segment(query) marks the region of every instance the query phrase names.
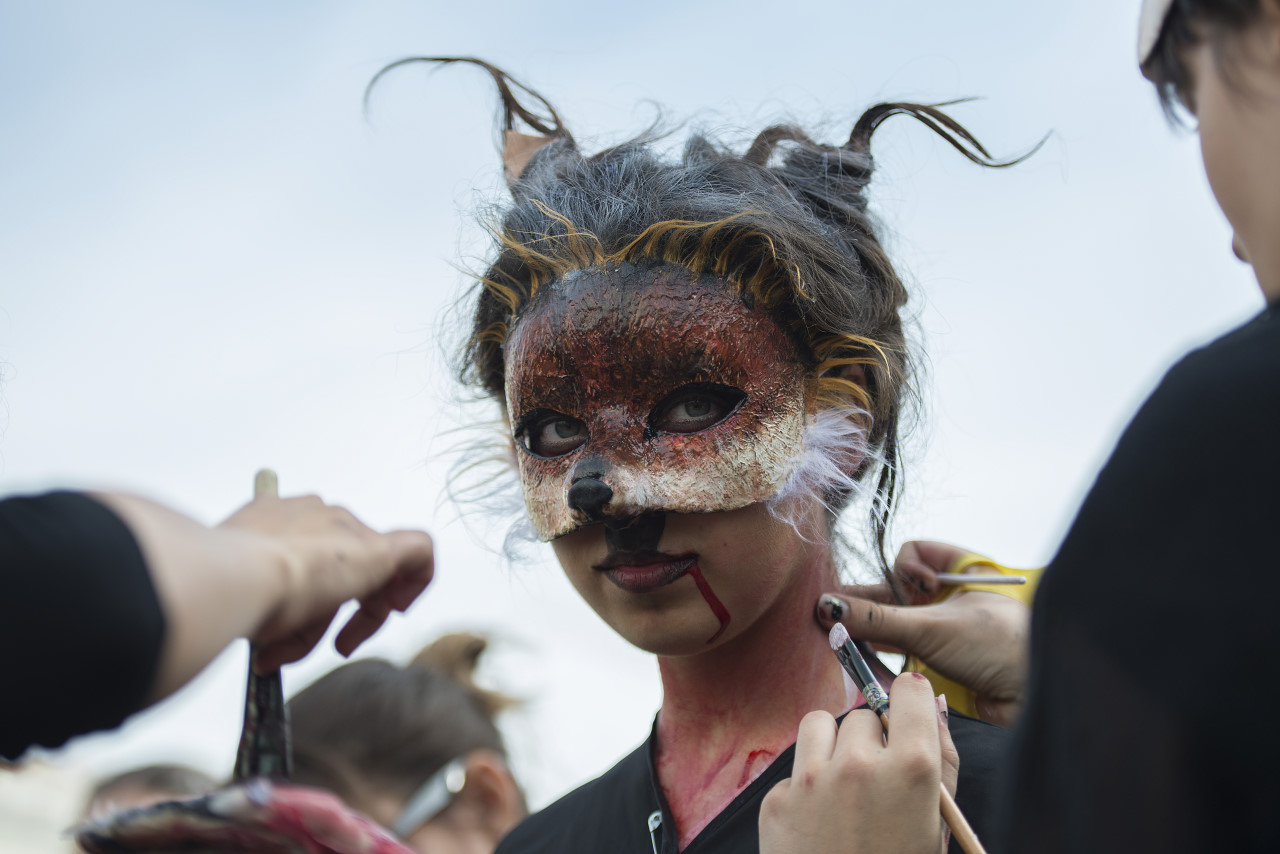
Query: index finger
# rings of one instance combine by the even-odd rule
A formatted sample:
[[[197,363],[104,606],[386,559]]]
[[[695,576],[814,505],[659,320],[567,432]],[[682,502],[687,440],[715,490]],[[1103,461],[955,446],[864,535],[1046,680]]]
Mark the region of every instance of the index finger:
[[[408,530],[392,531],[385,535],[391,547],[394,573],[381,590],[394,611],[405,611],[427,587],[434,575],[434,549],[431,537],[424,532]]]

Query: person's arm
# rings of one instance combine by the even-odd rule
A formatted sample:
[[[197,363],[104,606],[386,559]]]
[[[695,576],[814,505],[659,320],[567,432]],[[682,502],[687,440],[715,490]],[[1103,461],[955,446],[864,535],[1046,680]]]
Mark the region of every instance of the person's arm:
[[[895,680],[889,692],[893,724],[887,739],[875,714],[863,708],[849,713],[838,728],[830,713],[813,711],[802,720],[796,746],[792,776],[778,783],[763,799],[759,816],[761,854],[884,854],[937,854],[945,849],[946,837],[939,810],[940,782],[954,795],[959,763],[943,712],[938,707],[927,679],[918,674],[907,674]]]
[[[838,620],[848,629],[852,637],[913,655],[940,674],[974,692],[976,709],[981,719],[1010,726],[1017,716],[1025,689],[1030,608],[1022,602],[996,592],[964,591],[935,604],[928,604],[940,589],[936,579],[968,551],[943,543],[916,541],[905,544],[894,563],[894,575],[909,604],[896,606],[887,584],[849,586],[820,598],[816,612],[819,623],[828,629]]]
[[[195,676],[234,639],[249,638],[260,645],[256,666],[265,671],[305,656],[323,635],[341,603],[359,599],[362,606],[339,634],[335,646],[346,656],[377,630],[392,610],[404,611],[429,583],[433,569],[432,543],[427,534],[415,530],[378,534],[341,507],[328,506],[315,496],[288,499],[258,498],[212,529],[147,499],[118,494],[101,494],[94,496],[121,517],[137,539],[164,612],[167,628],[150,696],[152,702],[168,695]]]
[[[248,637],[259,645],[256,666],[265,671],[303,656],[318,642],[340,604],[356,598],[362,605],[337,637],[337,649],[347,655],[380,626],[391,610],[404,610],[429,583],[433,566],[431,540],[421,531],[377,534],[343,509],[327,506],[319,498],[259,499],[213,529],[145,499],[124,495],[57,492],[0,501],[0,682],[11,701],[0,706],[0,757],[16,758],[34,743],[54,748],[73,735],[117,726],[125,717],[176,690],[237,638]]]

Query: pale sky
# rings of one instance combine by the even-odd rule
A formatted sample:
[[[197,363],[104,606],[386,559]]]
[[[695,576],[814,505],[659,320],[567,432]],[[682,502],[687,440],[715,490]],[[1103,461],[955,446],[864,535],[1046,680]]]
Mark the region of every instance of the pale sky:
[[[502,198],[492,88],[477,70],[407,68],[387,78],[362,116],[361,91],[380,66],[411,54],[475,54],[496,62],[551,99],[585,149],[642,131],[660,105],[668,119],[737,141],[778,120],[797,120],[828,141],[843,140],[862,109],[879,100],[981,99],[952,109],[997,154],[1017,154],[1052,134],[1030,162],[998,173],[973,167],[921,126],[898,118],[875,137],[872,194],[894,258],[908,280],[926,358],[923,414],[907,464],[908,494],[894,537],[954,540],[1018,566],[1047,562],[1125,420],[1176,357],[1258,311],[1263,304],[1250,272],[1230,255],[1230,232],[1208,193],[1193,134],[1171,131],[1134,63],[1137,2],[810,2],[489,3],[373,2],[7,2],[0,9],[0,495],[60,487],[118,487],[158,498],[212,524],[247,500],[256,468],[275,467],[284,493],[316,492],[379,527],[426,527],[437,538],[438,578],[422,601],[361,651],[403,661],[442,630],[470,627],[496,639],[485,680],[530,701],[506,723],[519,774],[535,807],[602,771],[644,739],[660,698],[653,659],[621,642],[572,592],[544,547],[513,567],[491,552],[502,531],[473,516],[471,537],[444,494],[451,452],[485,410],[461,408],[444,358],[462,334],[452,310],[485,248],[475,213]],[[244,649],[234,648],[184,693],[112,733],[81,739],[53,758],[103,774],[146,762],[181,760],[220,775],[229,770],[240,723]],[[292,692],[339,662],[327,649],[285,672]]]

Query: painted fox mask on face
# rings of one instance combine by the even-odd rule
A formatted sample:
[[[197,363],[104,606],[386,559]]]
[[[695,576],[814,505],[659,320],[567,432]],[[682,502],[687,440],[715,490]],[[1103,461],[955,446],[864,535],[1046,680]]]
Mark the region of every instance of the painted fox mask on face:
[[[767,498],[779,490],[801,450],[805,413],[805,367],[791,339],[764,310],[749,305],[731,284],[711,276],[695,276],[678,267],[621,263],[574,271],[543,290],[515,325],[505,347],[506,401],[526,503],[537,535],[547,541],[594,522],[622,522],[651,512],[711,512],[737,509]]]

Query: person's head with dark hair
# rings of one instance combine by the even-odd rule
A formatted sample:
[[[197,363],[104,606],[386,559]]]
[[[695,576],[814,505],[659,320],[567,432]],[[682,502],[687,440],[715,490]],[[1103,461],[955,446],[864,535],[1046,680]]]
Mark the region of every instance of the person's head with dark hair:
[[[1280,0],[1145,0],[1141,22],[1139,56],[1143,73],[1154,83],[1167,112],[1180,105],[1195,117],[1207,177],[1217,200],[1233,228],[1235,253],[1253,266],[1263,292],[1272,304],[1280,299],[1280,139]]]
[[[85,816],[95,816],[107,812],[116,812],[170,800],[178,800],[204,794],[217,787],[218,782],[205,773],[181,765],[160,764],[140,768],[121,773],[100,781],[91,792],[84,812]]]
[[[550,103],[487,62],[437,58],[401,62],[465,62],[483,67],[498,85],[504,112],[506,178],[512,195],[490,226],[494,244],[479,281],[460,375],[498,405],[534,535],[550,543],[566,575],[589,606],[625,640],[658,656],[664,691],[653,757],[683,845],[793,742],[802,714],[819,707],[840,714],[853,702],[813,611],[820,594],[837,586],[836,523],[843,511],[861,502],[870,515],[861,532],[885,569],[884,535],[898,493],[902,415],[912,392],[912,354],[903,328],[908,292],[885,250],[869,206],[873,134],[892,116],[910,116],[978,165],[1003,165],[939,106],[884,102],[862,113],[845,139],[829,145],[790,123],[767,127],[740,148],[694,133],[674,156],[654,132],[596,153],[584,152]]]
[[[288,703],[293,735],[294,782],[331,790],[351,806],[391,829],[418,851],[489,854],[501,838],[527,813],[522,794],[507,766],[505,746],[493,718],[513,701],[476,685],[472,676],[487,641],[477,636],[463,633],[443,636],[403,667],[378,659],[359,660],[336,668],[294,696]]]
[[[902,416],[913,393],[911,353],[902,321],[908,293],[883,247],[866,192],[873,176],[872,135],[885,120],[900,114],[916,119],[977,164],[1002,167],[972,135],[937,106],[890,102],[867,109],[841,144],[820,143],[794,124],[767,127],[739,152],[703,134],[692,135],[679,158],[664,157],[653,132],[595,154],[582,152],[551,103],[489,63],[467,58],[422,58],[393,63],[373,79],[409,62],[471,63],[487,70],[498,86],[504,110],[506,175],[513,196],[492,226],[493,258],[479,278],[472,329],[460,363],[460,375],[502,406],[532,525],[538,539],[555,542],[606,519],[608,528],[654,513],[730,511],[760,504],[805,536],[829,539],[835,519],[852,500],[862,496],[870,514],[867,533],[885,570],[884,535],[900,489]],[[607,292],[618,302],[606,311],[624,318],[670,288],[715,291],[721,302],[688,316],[709,326],[690,339],[683,369],[692,381],[677,384],[703,414],[678,425],[658,425],[652,416],[683,403],[656,393],[655,408],[631,413],[644,447],[585,417],[593,390],[578,384],[545,383],[528,373],[536,358],[529,345],[583,339],[579,318],[556,330],[564,307],[588,292]],[[711,345],[742,353],[765,341],[778,369],[753,379],[768,386],[751,389],[727,381]],[[620,330],[635,346],[635,353],[605,352],[603,339],[596,342],[598,356],[633,362],[654,354],[640,328]],[[562,406],[534,392],[533,384],[577,398]],[[582,358],[550,353],[564,367],[583,368]],[[730,303],[754,320],[724,314]],[[515,132],[517,120],[529,126],[537,136]]]
[[[1138,58],[1144,75],[1156,85],[1162,104],[1171,115],[1179,105],[1194,113],[1189,50],[1206,44],[1211,50],[1219,71],[1228,75],[1240,53],[1239,37],[1263,17],[1268,0],[1154,0],[1144,6]]]

